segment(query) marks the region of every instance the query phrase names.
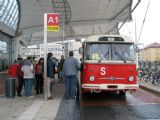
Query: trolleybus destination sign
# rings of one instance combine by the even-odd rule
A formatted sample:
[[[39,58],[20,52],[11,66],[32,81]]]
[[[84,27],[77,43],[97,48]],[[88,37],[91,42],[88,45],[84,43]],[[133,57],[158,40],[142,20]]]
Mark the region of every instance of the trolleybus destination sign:
[[[51,32],[55,32],[59,31],[59,14],[55,13],[48,13],[47,16],[47,31]]]

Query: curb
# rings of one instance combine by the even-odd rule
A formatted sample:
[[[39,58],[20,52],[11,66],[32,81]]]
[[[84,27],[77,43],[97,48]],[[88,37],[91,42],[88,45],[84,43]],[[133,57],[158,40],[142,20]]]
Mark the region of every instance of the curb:
[[[139,83],[139,88],[142,89],[146,90],[155,94],[159,95],[160,97],[160,92],[152,89],[153,88],[150,88],[146,86],[140,85]]]

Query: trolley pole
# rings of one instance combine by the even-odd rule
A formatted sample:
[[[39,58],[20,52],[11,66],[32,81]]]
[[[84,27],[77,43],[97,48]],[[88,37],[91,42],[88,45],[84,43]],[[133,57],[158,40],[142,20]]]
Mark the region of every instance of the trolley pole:
[[[135,19],[135,37],[136,49],[137,50],[138,46],[137,35],[137,31],[136,18]],[[136,68],[138,68],[138,60],[139,52],[140,51],[136,51],[135,55],[136,53]]]

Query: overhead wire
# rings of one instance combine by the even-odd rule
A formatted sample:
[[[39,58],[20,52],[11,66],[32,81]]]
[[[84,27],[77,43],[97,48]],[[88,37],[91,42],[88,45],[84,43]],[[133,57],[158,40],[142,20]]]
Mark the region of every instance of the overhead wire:
[[[131,36],[131,32],[127,24],[126,25],[127,29],[130,36]]]
[[[95,14],[95,22],[97,18],[97,13],[99,5],[99,0],[98,1]],[[94,20],[92,24],[93,24],[92,28],[93,26],[93,34],[95,34],[94,25]]]
[[[119,28],[119,31],[121,29],[124,24],[125,24],[127,20],[130,16],[132,12],[136,9],[139,4],[140,4],[141,0],[138,0],[138,1],[131,11],[130,12],[129,14],[124,21]],[[115,29],[114,27],[113,29]]]
[[[110,1],[110,0],[109,1],[109,2],[105,2],[109,4],[106,4],[106,6],[102,17],[103,17],[104,20],[105,14],[110,4]]]
[[[107,0],[109,1],[105,3],[107,3],[105,8],[103,14],[102,18],[105,19],[105,15],[107,10],[108,9],[110,4],[110,0]],[[99,29],[101,34],[102,34],[102,30],[100,25],[99,24]]]
[[[149,0],[147,7],[143,21],[140,32],[138,39],[138,43],[139,42],[141,35],[142,31],[145,21],[145,20],[148,10],[150,2]]]

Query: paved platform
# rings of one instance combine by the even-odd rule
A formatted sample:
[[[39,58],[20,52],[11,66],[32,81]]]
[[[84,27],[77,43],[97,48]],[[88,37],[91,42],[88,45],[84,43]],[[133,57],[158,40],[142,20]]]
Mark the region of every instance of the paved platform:
[[[0,120],[54,120],[54,119],[56,116],[61,100],[64,95],[64,85],[62,86],[61,84],[57,83],[55,83],[53,89],[53,93],[54,99],[52,100],[45,101],[44,99],[44,95],[34,95],[34,98],[29,100],[24,98],[25,97],[16,97],[13,99],[9,99],[3,96],[3,98],[1,95],[0,102]]]
[[[23,97],[16,97],[13,99],[9,99],[4,96],[1,96],[0,99],[0,120],[55,120],[75,120],[76,106],[76,101],[74,100],[67,100],[63,99],[64,93],[64,85],[59,84],[57,80],[56,83],[54,83],[53,93],[54,99],[52,100],[45,101],[43,95],[35,95],[34,93],[34,98],[29,100],[27,100]],[[138,81],[139,85],[144,88],[148,88],[148,89],[156,91],[159,93],[160,93],[160,85],[152,85],[151,83],[147,83],[142,81]]]
[[[142,80],[140,80],[142,81],[138,80],[138,84],[140,85],[140,88],[146,89],[151,91],[155,93],[160,95],[160,84],[156,85],[154,85],[150,82],[146,82]]]

